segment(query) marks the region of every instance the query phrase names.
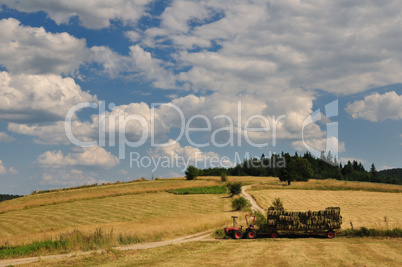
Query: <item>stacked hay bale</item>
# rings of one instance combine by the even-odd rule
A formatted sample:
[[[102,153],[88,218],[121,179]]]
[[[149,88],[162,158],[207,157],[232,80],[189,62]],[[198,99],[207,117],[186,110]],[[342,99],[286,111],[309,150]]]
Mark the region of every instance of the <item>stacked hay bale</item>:
[[[277,210],[273,207],[269,207],[267,215],[267,222],[269,228],[274,228],[278,230],[308,231],[326,230],[335,229],[340,229],[342,222],[342,217],[340,214],[340,207],[329,207],[324,210],[317,211],[299,212],[290,212],[283,210]]]

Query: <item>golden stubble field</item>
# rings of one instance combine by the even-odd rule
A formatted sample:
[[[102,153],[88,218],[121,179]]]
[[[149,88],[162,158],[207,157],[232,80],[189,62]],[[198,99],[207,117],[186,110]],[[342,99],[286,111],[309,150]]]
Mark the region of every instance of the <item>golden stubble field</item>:
[[[341,207],[341,214],[343,218],[342,229],[350,228],[352,223],[354,227],[363,227],[383,229],[398,227],[402,227],[402,193],[393,193],[358,191],[351,190],[347,191],[306,190],[284,190],[272,189],[270,190],[252,190],[248,191],[264,209],[268,208],[274,199],[279,197],[283,203],[285,209],[292,211],[321,210],[331,206],[337,206]]]
[[[230,198],[225,194],[221,195],[174,195],[164,190],[191,187],[217,185],[217,182],[205,180],[187,181],[180,179],[168,179],[164,180],[139,182],[124,184],[117,184],[98,187],[53,192],[33,195],[0,203],[0,245],[20,245],[32,242],[58,238],[59,234],[69,233],[75,230],[91,233],[100,228],[107,233],[113,232],[117,240],[119,235],[128,236],[140,242],[159,240],[196,233],[210,229],[215,229],[229,223],[231,214],[239,214],[231,212]]]
[[[350,238],[337,238],[332,240],[316,238],[304,238],[296,239],[281,238],[277,239],[237,240],[219,240],[201,241],[137,251],[113,252],[74,257],[60,260],[46,260],[25,266],[240,266],[314,266],[400,266],[402,262],[402,242],[398,239]]]

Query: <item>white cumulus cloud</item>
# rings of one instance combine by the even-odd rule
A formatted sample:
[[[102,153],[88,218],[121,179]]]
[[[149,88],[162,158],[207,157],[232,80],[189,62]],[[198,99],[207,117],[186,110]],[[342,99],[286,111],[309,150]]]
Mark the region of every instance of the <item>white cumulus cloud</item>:
[[[88,92],[82,91],[72,78],[62,78],[61,76],[52,74],[44,75],[26,75],[24,74],[14,75],[3,71],[0,74],[0,120],[4,120],[10,122],[27,122],[56,121],[64,118],[68,110],[75,105],[82,102],[95,102],[97,99]]]
[[[331,151],[332,154],[335,154],[346,151],[345,147],[345,143],[340,141],[335,137],[330,137],[328,138],[308,139],[304,140],[300,140],[292,142],[291,144],[293,148],[299,151],[308,151],[311,152],[314,156],[319,157],[321,152],[322,151],[326,152]],[[310,147],[315,150],[311,151],[310,151]]]
[[[48,151],[38,156],[37,163],[44,167],[51,168],[57,168],[69,166],[78,167],[89,167],[102,168],[107,169],[115,166],[119,164],[119,159],[103,148],[98,146],[92,147],[86,147],[84,148],[76,147],[69,153],[65,155],[60,151]]]
[[[29,74],[59,74],[64,73],[66,74],[75,72],[84,61],[88,59],[89,55],[89,51],[86,47],[86,43],[85,39],[78,39],[65,32],[61,33],[52,33],[48,32],[42,27],[38,28],[20,25],[20,21],[12,18],[0,20],[0,45],[2,48],[0,51],[0,64],[6,68],[10,72],[16,74],[20,73]]]
[[[71,18],[77,16],[82,26],[94,29],[99,29],[111,26],[110,25],[110,21],[115,19],[120,20],[125,24],[134,23],[143,16],[147,5],[152,1],[150,0],[138,0],[134,1],[124,0],[116,0],[112,1],[108,0],[88,0],[84,1],[76,0],[60,0],[56,1],[38,0],[23,1],[11,0],[1,0],[0,3],[5,4],[7,7],[16,9],[25,12],[34,12],[43,11],[47,13],[50,18],[58,24],[68,24]]]
[[[354,119],[360,118],[374,122],[383,121],[388,119],[393,120],[398,120],[402,119],[402,95],[398,95],[396,92],[392,91],[384,94],[375,93],[367,96],[362,100],[356,101],[347,105],[346,110]]]

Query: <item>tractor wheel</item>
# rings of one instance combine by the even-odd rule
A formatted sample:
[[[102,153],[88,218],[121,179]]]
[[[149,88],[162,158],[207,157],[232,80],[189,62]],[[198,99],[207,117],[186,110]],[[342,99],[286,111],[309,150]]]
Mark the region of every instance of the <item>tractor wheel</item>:
[[[271,238],[277,238],[279,236],[277,232],[272,232],[271,234]]]
[[[256,232],[253,230],[251,230],[247,232],[247,238],[250,239],[255,239],[256,237]]]
[[[335,236],[335,232],[333,231],[328,231],[326,236],[330,239],[334,238]]]
[[[238,231],[234,231],[233,234],[233,239],[241,239],[243,236],[243,232],[240,230],[236,230]]]

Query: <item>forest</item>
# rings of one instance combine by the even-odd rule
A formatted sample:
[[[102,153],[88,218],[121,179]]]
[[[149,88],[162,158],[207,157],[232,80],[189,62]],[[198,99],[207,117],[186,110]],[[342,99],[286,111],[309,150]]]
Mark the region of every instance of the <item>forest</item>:
[[[234,167],[228,168],[218,168],[220,167],[201,169],[197,169],[198,176],[218,176],[224,173],[231,176],[268,176],[279,177],[280,181],[285,181],[289,184],[294,181],[308,181],[308,179],[328,179],[330,178],[340,180],[369,182],[395,184],[402,184],[402,169],[396,169],[377,171],[373,162],[370,169],[366,170],[362,163],[355,160],[349,161],[343,166],[329,151],[327,155],[322,151],[320,158],[314,157],[311,153],[307,152],[302,155],[298,155],[297,151],[294,155],[282,152],[280,155],[274,154],[267,158],[263,153],[260,157],[254,157],[250,159],[244,159],[242,163],[238,164]]]

